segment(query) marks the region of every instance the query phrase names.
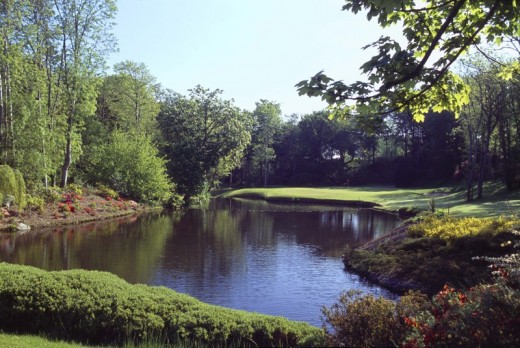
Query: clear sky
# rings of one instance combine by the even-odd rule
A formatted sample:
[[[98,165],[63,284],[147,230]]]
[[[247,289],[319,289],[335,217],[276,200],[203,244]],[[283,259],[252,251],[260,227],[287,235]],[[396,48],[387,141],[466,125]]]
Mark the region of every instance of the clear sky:
[[[186,95],[189,89],[199,84],[206,88],[224,90],[224,99],[234,99],[237,106],[244,109],[253,110],[257,101],[265,99],[280,103],[284,115],[309,113],[327,106],[320,98],[299,97],[294,85],[323,69],[328,76],[348,82],[362,79],[358,68],[376,52],[362,51],[362,47],[376,40],[383,34],[393,36],[391,32],[384,33],[374,21],[368,22],[364,14],[355,15],[341,10],[344,0],[119,0],[115,31],[120,51],[110,56],[109,65],[125,60],[144,63],[163,86]]]

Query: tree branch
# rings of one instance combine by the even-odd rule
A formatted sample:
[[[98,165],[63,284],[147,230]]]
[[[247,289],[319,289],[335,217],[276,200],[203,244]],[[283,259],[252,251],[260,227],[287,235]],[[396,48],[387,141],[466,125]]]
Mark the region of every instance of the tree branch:
[[[454,6],[450,13],[432,41],[429,47],[420,63],[416,66],[414,70],[399,79],[392,81],[387,82],[383,87],[384,90],[387,90],[394,86],[401,84],[410,80],[416,77],[420,74],[426,63],[429,59],[435,48],[446,31],[455,18],[459,11],[467,0],[459,0]]]

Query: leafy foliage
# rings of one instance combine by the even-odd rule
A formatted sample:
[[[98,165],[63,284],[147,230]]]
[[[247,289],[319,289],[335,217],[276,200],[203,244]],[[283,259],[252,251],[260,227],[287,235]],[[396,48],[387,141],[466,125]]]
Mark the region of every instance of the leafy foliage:
[[[171,176],[177,185],[179,193],[184,194],[187,200],[192,196],[207,192],[216,181],[240,164],[244,152],[251,139],[251,119],[249,114],[240,110],[230,101],[223,100],[218,96],[223,92],[219,90],[212,91],[199,86],[191,90],[189,98],[172,92],[166,96],[162,104],[158,119],[164,140],[164,152],[169,160],[168,168]]]
[[[254,168],[250,170],[257,179],[256,181],[261,182],[262,186],[266,187],[268,183],[268,179],[270,172],[270,167],[276,156],[273,146],[282,124],[280,104],[265,100],[260,100],[256,105],[253,115],[252,141],[246,158],[252,163],[247,165]]]
[[[0,192],[2,200],[5,200],[5,196],[10,196],[14,197],[14,203],[19,209],[24,209],[27,203],[26,200],[26,189],[24,179],[21,173],[17,170],[13,170],[10,166],[6,165],[0,165]]]
[[[322,308],[326,329],[328,324],[333,331],[328,331],[329,345],[337,347],[343,346],[350,347],[363,347],[388,346],[395,342],[399,342],[402,334],[398,319],[395,312],[395,302],[381,298],[376,298],[371,295],[361,297],[359,292],[351,291],[340,295],[339,301],[330,308]]]
[[[193,298],[166,288],[141,285],[132,285],[109,273],[79,270],[55,272],[48,272],[30,267],[1,263],[0,268],[0,326],[5,330],[14,330],[31,333],[44,332],[50,336],[64,339],[71,338],[85,342],[101,344],[121,344],[128,341],[142,342],[149,336],[161,336],[171,343],[186,339],[210,345],[279,346],[305,346],[321,344],[323,337],[322,331],[305,323],[293,322],[283,318],[243,312],[205,304]]]
[[[410,328],[404,347],[457,346],[517,346],[520,342],[520,337],[517,326],[520,321],[520,291],[500,284],[491,285],[480,285],[465,291],[459,290],[446,286],[432,298],[430,309],[424,311],[416,312],[414,316],[405,317],[406,323]]]
[[[439,217],[432,215],[423,219],[419,222],[410,226],[407,233],[411,236],[424,236],[443,239],[450,241],[463,237],[484,235],[493,236],[501,233],[508,232],[520,226],[520,219],[499,217],[500,218],[483,218],[467,217],[458,219],[448,216]]]
[[[449,70],[453,63],[472,46],[484,42],[499,42],[508,35],[515,36],[520,30],[520,15],[515,1],[468,1],[462,0],[450,1],[430,0],[419,4],[414,1],[347,0],[342,9],[356,14],[366,10],[368,20],[375,19],[382,28],[397,24],[402,25],[407,44],[404,48],[396,41],[388,37],[383,37],[365,48],[374,48],[379,52],[361,67],[362,72],[368,75],[368,82],[356,82],[348,84],[335,80],[320,72],[307,81],[302,81],[296,85],[300,95],[320,96],[331,105],[338,107],[338,113],[352,113],[353,109],[345,106],[347,101],[353,101],[357,113],[365,115],[411,110],[416,120],[421,120],[430,109],[437,112],[449,110],[458,115],[464,105],[469,102],[468,95],[469,89],[460,78]]]
[[[337,302],[329,308],[322,308],[324,325],[327,335],[329,345],[337,347],[386,347],[399,345],[409,333],[406,323],[405,318],[429,307],[429,302],[427,296],[416,292],[410,292],[405,295],[397,302],[380,297],[369,295],[362,296],[360,292],[350,291],[341,294]]]
[[[115,64],[114,69],[115,74],[107,77],[103,81],[98,99],[98,108],[97,112],[100,119],[108,130],[136,131],[142,132],[148,135],[154,134],[157,126],[156,121],[156,117],[159,111],[159,104],[156,100],[156,79],[150,72],[144,63],[138,63],[130,61],[126,61]]]
[[[166,160],[160,157],[157,149],[153,144],[148,136],[141,134],[124,133],[116,130],[111,136],[110,141],[97,147],[89,160],[90,164],[87,177],[89,181],[110,186],[122,194],[140,200],[166,202],[172,194],[173,187],[166,173]]]

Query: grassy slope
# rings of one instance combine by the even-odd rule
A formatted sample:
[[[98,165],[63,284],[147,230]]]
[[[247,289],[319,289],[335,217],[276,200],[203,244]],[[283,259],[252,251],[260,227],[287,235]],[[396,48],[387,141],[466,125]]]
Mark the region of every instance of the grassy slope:
[[[33,347],[50,348],[63,348],[82,347],[86,347],[79,344],[68,343],[64,342],[54,341],[44,338],[36,336],[26,335],[20,335],[0,333],[0,347],[21,348]]]
[[[401,189],[391,187],[371,186],[345,188],[341,187],[319,188],[255,188],[232,190],[219,195],[224,198],[239,197],[257,198],[268,200],[289,200],[306,199],[304,200],[335,202],[339,203],[347,201],[351,202],[357,201],[377,203],[387,210],[397,210],[404,207],[410,207],[428,209],[433,198],[436,209],[447,209],[452,216],[478,216],[483,217],[488,216],[509,215],[513,212],[520,212],[520,191],[509,192],[499,183],[488,183],[485,188],[483,199],[474,201],[470,203],[465,203],[465,190],[460,187],[419,188]]]

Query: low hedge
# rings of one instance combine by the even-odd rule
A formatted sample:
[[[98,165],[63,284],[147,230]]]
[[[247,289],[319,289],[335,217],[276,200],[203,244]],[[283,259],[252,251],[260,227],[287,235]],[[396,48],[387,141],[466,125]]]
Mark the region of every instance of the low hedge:
[[[121,344],[131,341],[138,343],[155,336],[171,343],[188,340],[213,345],[272,346],[308,346],[323,344],[323,331],[306,323],[293,321],[283,318],[229,309],[203,303],[194,298],[166,288],[143,285],[132,285],[112,274],[104,272],[79,270],[49,272],[32,267],[0,263],[0,330],[28,333],[44,333],[54,338],[67,339],[93,344]]]

